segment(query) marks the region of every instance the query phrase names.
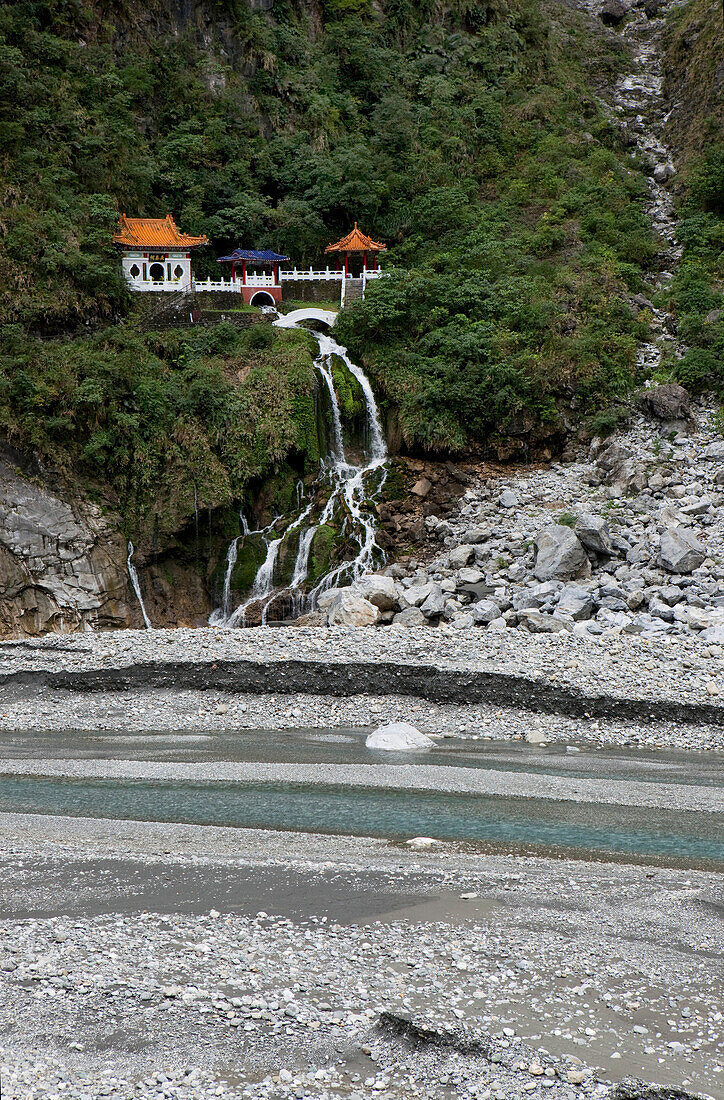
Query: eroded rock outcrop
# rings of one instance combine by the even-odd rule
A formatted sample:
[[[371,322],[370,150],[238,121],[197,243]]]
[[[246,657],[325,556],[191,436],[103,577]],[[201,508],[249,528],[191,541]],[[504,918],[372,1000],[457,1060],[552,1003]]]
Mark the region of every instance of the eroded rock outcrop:
[[[50,631],[123,627],[137,624],[129,593],[125,543],[116,525],[96,504],[70,502],[43,481],[41,474],[22,473],[10,452],[0,456],[0,634],[21,634],[36,635]]]

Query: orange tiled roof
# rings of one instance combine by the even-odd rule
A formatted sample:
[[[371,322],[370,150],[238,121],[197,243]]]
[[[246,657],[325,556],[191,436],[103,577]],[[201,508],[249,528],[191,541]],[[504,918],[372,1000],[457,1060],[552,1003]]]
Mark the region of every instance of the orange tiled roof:
[[[124,246],[142,249],[167,248],[190,248],[209,243],[206,236],[195,237],[180,232],[176,226],[171,214],[162,219],[129,218],[124,214],[120,216],[118,230],[113,239],[114,243]]]
[[[336,243],[328,245],[325,249],[325,253],[336,252],[355,252],[378,251],[386,250],[386,244],[374,241],[359,230],[356,221],[354,229],[348,234]]]

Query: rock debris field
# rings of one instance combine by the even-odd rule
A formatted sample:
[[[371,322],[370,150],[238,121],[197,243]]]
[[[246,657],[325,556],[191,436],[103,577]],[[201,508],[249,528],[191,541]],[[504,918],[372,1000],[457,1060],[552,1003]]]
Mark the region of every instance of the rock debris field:
[[[431,544],[442,544],[431,560],[413,560],[388,567],[381,576],[367,576],[348,589],[331,589],[320,598],[321,619],[333,624],[423,626],[445,621],[461,632],[477,629],[506,633],[516,628],[534,633],[572,632],[584,637],[625,634],[694,636],[718,649],[724,641],[724,442],[715,424],[715,407],[705,404],[693,406],[682,388],[668,384],[643,392],[649,407],[681,417],[675,424],[639,415],[626,431],[609,440],[596,439],[575,461],[468,488],[452,516],[428,515],[425,521]],[[411,490],[423,496],[433,487],[424,478]]]

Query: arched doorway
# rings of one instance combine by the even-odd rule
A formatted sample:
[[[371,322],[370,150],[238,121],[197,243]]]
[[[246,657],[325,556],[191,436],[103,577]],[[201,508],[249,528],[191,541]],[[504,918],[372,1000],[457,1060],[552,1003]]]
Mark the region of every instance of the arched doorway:
[[[149,275],[152,281],[156,282],[160,282],[164,281],[165,274],[164,267],[162,263],[155,262],[150,265],[149,270]]]
[[[275,306],[276,303],[273,297],[267,292],[260,291],[254,294],[251,298],[249,304],[256,307],[269,306]]]

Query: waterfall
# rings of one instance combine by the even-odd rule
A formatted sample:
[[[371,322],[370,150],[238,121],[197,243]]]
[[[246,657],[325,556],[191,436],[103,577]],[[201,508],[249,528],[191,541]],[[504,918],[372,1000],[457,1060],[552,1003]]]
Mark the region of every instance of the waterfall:
[[[324,380],[330,399],[332,412],[334,443],[334,449],[332,457],[336,459],[338,464],[346,463],[344,448],[341,418],[338,400],[334,387],[331,369],[331,351],[324,351],[322,347],[322,336],[318,337],[320,345],[320,354],[314,362],[314,366]]]
[[[242,604],[229,616],[224,625],[231,626],[244,626],[248,607],[253,603],[263,600],[267,600],[273,591],[273,574],[280,546],[283,540],[283,535],[268,542],[266,556],[255,577],[249,598]]]
[[[232,571],[236,561],[239,541],[248,533],[265,533],[246,531],[235,539],[229,547],[222,605],[211,617],[210,623],[230,627],[245,626],[247,609],[254,603],[261,603],[261,621],[264,625],[275,597],[283,595],[290,597],[295,616],[306,608],[313,608],[318,594],[342,580],[357,579],[372,568],[383,555],[376,542],[374,516],[365,506],[365,501],[379,492],[386,477],[387,450],[378,409],[370,382],[362,370],[350,360],[346,350],[327,333],[312,332],[320,350],[313,364],[329,395],[333,431],[329,454],[323,459],[316,483],[317,492],[297,517],[288,522],[279,536],[267,541],[265,560],[259,568],[247,599],[230,613]],[[349,462],[345,452],[341,414],[332,373],[332,356],[337,356],[359,384],[365,401],[368,451],[358,466]],[[303,588],[308,576],[311,550],[316,532],[330,521],[339,507],[346,513],[344,526],[358,546],[354,559],[342,562],[323,577],[308,595]],[[286,537],[301,528],[289,588],[274,588],[274,573],[281,546]],[[328,492],[326,501],[316,521],[308,522],[318,505],[314,497]],[[301,481],[295,487],[297,510],[301,509],[304,487]]]
[[[145,626],[148,630],[153,628],[147,614],[142,596],[137,572],[132,560],[134,549],[133,543],[130,540],[127,545],[127,570],[136,596],[140,606]]]

